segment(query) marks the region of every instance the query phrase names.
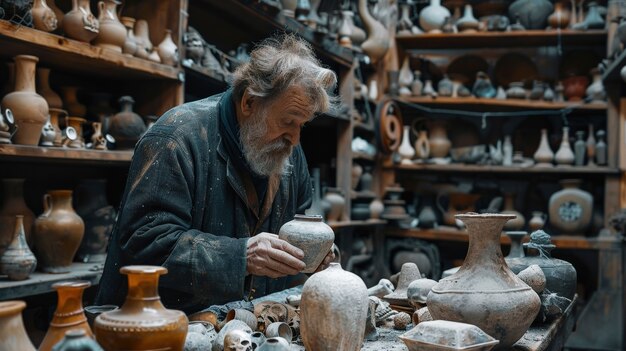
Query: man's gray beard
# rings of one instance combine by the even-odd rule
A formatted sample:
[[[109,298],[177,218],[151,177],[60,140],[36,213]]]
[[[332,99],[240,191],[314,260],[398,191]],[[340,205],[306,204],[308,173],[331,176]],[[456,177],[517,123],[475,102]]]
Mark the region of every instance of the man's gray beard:
[[[252,170],[259,175],[268,177],[274,174],[282,173],[286,165],[293,148],[287,140],[280,139],[267,145],[262,142],[267,130],[267,126],[265,122],[267,117],[266,113],[262,111],[261,115],[253,116],[247,121],[240,125],[240,139],[242,144],[244,157]]]

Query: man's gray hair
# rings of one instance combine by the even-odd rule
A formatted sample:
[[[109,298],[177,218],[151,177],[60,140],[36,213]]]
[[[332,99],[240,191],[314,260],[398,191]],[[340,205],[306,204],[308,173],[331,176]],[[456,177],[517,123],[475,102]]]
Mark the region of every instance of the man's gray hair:
[[[337,83],[337,77],[332,70],[322,67],[313,52],[308,42],[292,34],[287,34],[279,37],[266,39],[252,51],[250,61],[239,66],[234,73],[232,84],[235,96],[240,100],[246,90],[251,95],[259,98],[263,105],[268,103],[279,96],[292,86],[299,85],[304,88],[316,112],[327,112],[333,103],[333,99],[330,95]]]

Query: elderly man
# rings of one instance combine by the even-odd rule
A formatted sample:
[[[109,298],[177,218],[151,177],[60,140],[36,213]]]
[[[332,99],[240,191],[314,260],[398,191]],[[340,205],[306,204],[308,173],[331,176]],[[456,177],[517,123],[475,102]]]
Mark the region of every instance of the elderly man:
[[[96,303],[122,305],[126,292],[126,278],[119,274],[119,267],[136,264],[161,265],[170,271],[160,279],[160,295],[166,306],[190,313],[214,305],[247,298],[253,293],[256,297],[287,288],[304,267],[302,251],[279,238],[276,234],[282,225],[310,206],[312,190],[306,160],[299,143],[301,128],[318,113],[328,110],[331,102],[328,92],[336,85],[336,75],[331,71],[321,67],[307,43],[292,35],[277,39],[267,40],[252,52],[250,61],[236,69],[231,89],[224,93],[174,108],[163,115],[140,140],[136,147],[117,223],[113,231],[106,263]],[[322,265],[328,264],[334,257],[330,252]]]

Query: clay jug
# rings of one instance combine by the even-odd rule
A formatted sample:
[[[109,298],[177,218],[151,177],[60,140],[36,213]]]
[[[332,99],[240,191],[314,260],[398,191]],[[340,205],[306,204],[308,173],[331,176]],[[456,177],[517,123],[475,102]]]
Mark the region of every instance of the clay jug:
[[[504,229],[508,231],[516,231],[520,230],[524,227],[525,223],[525,219],[523,215],[515,209],[514,204],[515,195],[511,193],[504,194],[504,207],[501,213],[514,215],[515,217],[507,222],[504,226]]]
[[[510,250],[508,255],[504,258],[508,263],[508,259],[515,258],[524,257],[525,255],[522,245],[522,240],[529,234],[524,231],[506,231],[505,233],[511,240]]]
[[[36,268],[37,262],[36,258],[27,245],[25,235],[22,215],[17,215],[15,219],[15,229],[13,237],[13,240],[0,258],[0,274],[7,275],[10,280],[24,280],[28,278]]]
[[[35,0],[31,11],[32,13],[34,28],[47,32],[52,32],[57,28],[58,22],[55,14],[53,10],[47,5],[46,0]]]
[[[9,109],[12,111],[17,127],[17,131],[13,136],[12,140],[14,144],[33,145],[38,145],[43,126],[47,120],[48,112],[48,105],[46,101],[43,97],[36,93],[35,86],[35,75],[36,65],[39,60],[36,56],[19,55],[14,57],[15,65],[15,90],[5,96],[0,103],[2,111]]]
[[[35,351],[34,347],[27,335],[24,326],[21,313],[26,308],[26,303],[22,301],[4,301],[0,303],[0,340],[3,340],[0,344],[0,351],[14,351],[18,350],[23,351]]]
[[[30,248],[33,248],[34,239],[32,234],[34,225],[35,217],[34,213],[29,209],[24,200],[23,192],[25,179],[3,179],[2,206],[0,209],[0,257],[11,242],[12,242],[15,228],[13,224],[17,215],[24,216],[23,220],[26,240]]]
[[[360,45],[364,53],[368,55],[374,64],[378,63],[386,53],[390,46],[390,39],[388,35],[388,30],[370,14],[367,4],[368,0],[359,0],[358,5],[358,10],[368,35],[367,39]]]
[[[570,22],[570,14],[568,10],[564,8],[563,3],[558,1],[554,3],[554,12],[548,17],[548,21],[550,28],[555,29],[559,28],[562,29],[567,28]]]
[[[179,61],[178,54],[178,49],[176,45],[173,41],[171,35],[171,30],[167,29],[165,32],[165,36],[161,43],[157,46],[158,53],[162,63],[172,66],[177,66]]]
[[[67,116],[67,112],[64,110],[56,108],[50,108],[49,113],[50,111],[50,123],[53,127],[55,131],[55,138],[53,142],[53,146],[59,147],[63,146],[63,138],[59,123],[60,120],[64,120]]]
[[[446,320],[473,324],[500,341],[500,346],[508,347],[514,344],[527,330],[540,310],[540,298],[531,288],[522,281],[507,267],[502,254],[500,243],[500,237],[504,224],[516,216],[505,214],[483,214],[469,213],[455,216],[467,226],[469,235],[469,248],[463,264],[455,274],[441,280],[432,289],[427,298],[429,312],[435,320]]]
[[[110,234],[115,223],[116,214],[114,207],[108,204],[106,190],[106,179],[90,179],[88,180],[83,180],[75,190],[75,196],[76,212],[83,220],[85,224],[85,234],[79,248],[76,256],[79,261],[84,262],[103,262],[106,258],[106,251]]]
[[[404,129],[402,143],[398,149],[398,153],[401,158],[401,164],[405,164],[409,165],[413,162],[411,160],[415,155],[415,149],[411,146],[410,137],[410,126],[404,126]]]
[[[296,214],[293,220],[286,223],[279,229],[278,237],[301,249],[304,253],[304,257],[302,260],[307,266],[301,271],[304,273],[314,273],[330,250],[334,241],[335,236],[333,230],[329,226],[322,222],[322,216],[309,216]]]
[[[127,266],[120,269],[120,273],[128,276],[128,292],[125,302],[120,309],[100,314],[96,319],[94,324],[96,339],[105,350],[163,350],[182,351],[188,327],[188,319],[182,311],[165,309],[158,294],[158,284],[159,276],[167,273],[167,269],[159,266]]]
[[[89,337],[85,331],[81,329],[73,329],[65,333],[65,337],[58,343],[52,348],[52,351],[104,351],[100,346],[93,338]]]
[[[140,19],[135,21],[134,34],[135,38],[138,45],[138,50],[137,56],[145,59],[149,58],[149,57],[153,50],[153,45],[150,40],[148,24],[146,20]],[[144,50],[140,53],[139,51]]]
[[[61,97],[50,87],[49,83],[50,69],[48,68],[39,67],[37,70],[37,92],[45,99],[48,104],[49,109],[54,108],[59,109],[63,107]]]
[[[542,229],[545,225],[546,220],[547,218],[546,214],[540,211],[534,211],[533,210],[531,220],[530,218],[528,225],[530,233],[531,232]]]
[[[67,111],[70,116],[79,117],[85,117],[87,109],[85,105],[81,103],[78,99],[78,86],[63,86],[61,90],[63,97],[64,105]]]
[[[436,31],[440,31],[444,24],[447,18],[451,16],[450,11],[446,8],[442,6],[440,0],[430,0],[430,4],[423,9],[422,10],[419,15],[419,19],[420,25],[424,31],[429,32]]]
[[[62,340],[68,330],[82,329],[89,337],[93,338],[93,334],[89,326],[83,309],[82,300],[84,290],[91,285],[89,281],[68,281],[53,284],[52,286],[58,293],[57,307],[54,313],[53,318],[42,342],[39,347],[38,351],[51,351],[52,347]]]
[[[346,202],[345,198],[342,195],[341,189],[335,188],[327,188],[327,190],[324,198],[330,205],[330,210],[327,216],[327,221],[338,221],[342,218]]]
[[[121,53],[126,40],[127,31],[123,24],[119,20],[117,14],[117,5],[121,4],[121,2],[117,0],[106,0],[98,2],[99,16],[98,15],[99,26],[100,24],[98,36],[94,40],[94,45]]]
[[[549,217],[551,226],[562,234],[576,234],[583,235],[585,230],[589,227],[593,213],[593,197],[589,192],[579,189],[581,182],[580,180],[567,179],[559,181],[563,189],[554,193],[550,198],[549,203]]]
[[[539,146],[533,156],[537,167],[552,167],[552,163],[554,158],[554,154],[549,145],[547,133],[547,129],[541,129],[541,137]]]
[[[451,142],[448,138],[447,133],[445,127],[445,122],[441,121],[435,121],[431,123],[429,131],[430,133],[429,143],[430,151],[430,156],[434,158],[444,158],[448,156],[449,151],[451,147]]]
[[[561,143],[559,149],[555,155],[555,161],[557,165],[564,166],[568,166],[573,164],[575,160],[575,156],[570,146],[569,139],[569,127],[563,127],[563,134]]]
[[[133,112],[133,105],[135,102],[133,98],[129,96],[123,96],[118,100],[122,110],[108,120],[108,133],[114,137],[116,141],[116,147],[119,149],[132,149],[141,136],[146,131],[146,127],[141,117],[137,114]]]
[[[547,19],[553,11],[553,6],[551,2],[547,0],[517,0],[508,7],[509,18],[518,20],[524,28],[528,30],[533,29],[546,29]]]
[[[365,325],[368,308],[368,300],[367,289],[361,278],[352,273],[343,270],[339,263],[331,263],[327,269],[311,276],[304,284],[300,306],[301,322],[300,328],[302,340],[307,350],[329,350],[356,351],[361,349],[365,332]]]
[[[35,223],[35,238],[36,244],[35,251],[39,260],[40,268],[43,272],[54,273],[65,273],[70,271],[72,260],[77,250],[84,235],[84,221],[77,215],[72,206],[72,190],[52,190],[45,194],[43,203],[44,209],[44,213],[38,217]]]
[[[126,34],[125,41],[124,45],[122,49],[122,52],[127,55],[132,56],[136,55],[138,47],[134,33],[135,19],[130,17],[121,17],[120,19],[122,23],[125,27],[127,32]]]
[[[65,15],[63,21],[63,29],[66,36],[70,38],[88,43],[98,36],[99,30],[99,23],[95,16],[91,12],[89,0],[72,0],[72,10]]]

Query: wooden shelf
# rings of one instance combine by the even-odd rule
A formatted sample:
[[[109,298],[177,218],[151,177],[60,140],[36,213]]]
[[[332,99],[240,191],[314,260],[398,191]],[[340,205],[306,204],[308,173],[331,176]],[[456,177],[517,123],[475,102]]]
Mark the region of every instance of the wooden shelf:
[[[568,108],[576,110],[591,112],[605,112],[607,109],[607,103],[595,103],[583,104],[580,102],[554,102],[516,99],[506,99],[502,100],[472,97],[438,97],[434,98],[430,97],[407,97],[396,99],[396,100],[403,103],[407,103],[429,105],[436,105],[459,109],[482,110],[488,111],[501,110],[558,110]]]
[[[501,32],[448,33],[407,35],[396,35],[397,44],[404,49],[423,50],[442,49],[446,50],[464,48],[500,48],[554,46],[560,43],[565,46],[591,46],[606,45],[608,31],[602,30],[577,31],[571,30],[528,30],[526,31]]]
[[[0,20],[0,56],[6,59],[22,54],[38,56],[41,65],[66,71],[86,74],[90,76],[99,76],[109,79],[113,78],[120,79],[160,79],[179,80],[180,69],[175,67],[165,65],[126,55],[61,36],[14,24],[4,20]]]
[[[605,72],[603,74],[603,81],[606,82],[621,81],[621,70],[626,64],[626,50],[625,50],[612,62],[611,62],[610,66],[606,68]]]
[[[467,232],[450,227],[444,226],[437,229],[401,229],[397,228],[385,230],[388,236],[396,237],[415,238],[427,240],[449,241],[462,242],[469,242],[469,237]],[[611,248],[619,248],[621,244],[620,240],[614,237],[593,237],[589,238],[581,235],[552,235],[552,243],[559,249],[585,249],[589,250]],[[510,238],[503,234],[500,241],[502,245],[510,245]]]
[[[102,274],[101,267],[94,269],[99,266],[94,263],[73,263],[69,273],[58,274],[54,274],[35,272],[26,280],[18,281],[10,281],[4,276],[0,276],[0,300],[7,300],[46,293],[54,291],[52,284],[62,281],[75,280],[85,280],[91,282],[92,286],[98,284]]]
[[[221,75],[203,67],[195,65],[183,65],[186,79],[199,79],[202,83],[209,84],[218,88],[227,89],[228,85],[225,80]]]
[[[346,221],[332,222],[328,222],[328,225],[334,230],[350,227],[367,227],[372,226],[383,225],[387,223],[387,221],[379,219],[371,219],[367,220],[354,220]]]
[[[602,167],[577,167],[573,166],[537,167],[500,166],[492,165],[483,165],[452,163],[447,165],[431,164],[396,165],[386,168],[401,171],[421,171],[466,173],[491,173],[518,174],[522,173],[545,174],[584,175],[591,174],[617,175],[620,171],[616,168]]]
[[[105,151],[86,149],[60,148],[58,147],[43,147],[23,145],[4,144],[0,144],[0,160],[5,161],[22,161],[27,162],[38,161],[51,162],[82,163],[102,165],[129,165],[133,155],[133,151]]]

